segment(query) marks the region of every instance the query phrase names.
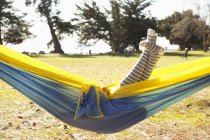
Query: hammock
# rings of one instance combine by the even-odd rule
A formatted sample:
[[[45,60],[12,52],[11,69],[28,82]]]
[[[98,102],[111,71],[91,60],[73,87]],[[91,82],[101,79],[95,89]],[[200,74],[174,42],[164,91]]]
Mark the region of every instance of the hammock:
[[[39,105],[53,115],[64,122],[72,126],[96,132],[105,133],[114,133],[125,129],[133,125],[171,105],[189,96],[210,85],[210,58],[206,58],[194,61],[158,69],[154,70],[151,76],[151,78],[145,81],[120,87],[118,82],[103,87],[94,81],[43,63],[37,60],[9,49],[3,46],[0,46],[0,78]]]

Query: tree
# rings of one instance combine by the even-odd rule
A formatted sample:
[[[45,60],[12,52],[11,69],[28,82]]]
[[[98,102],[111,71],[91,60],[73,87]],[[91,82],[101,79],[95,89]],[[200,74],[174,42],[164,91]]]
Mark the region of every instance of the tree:
[[[116,52],[123,51],[123,49],[120,49],[121,43],[120,45],[122,38],[123,40],[123,37],[125,33],[124,33],[126,29],[123,29],[123,26],[121,20],[122,20],[122,16],[120,14],[120,5],[118,1],[116,0],[112,0],[110,1],[111,5],[111,14],[112,20],[110,24],[111,24],[111,45],[113,52]]]
[[[197,11],[196,12],[201,18],[204,22],[205,23],[201,23],[200,26],[202,32],[203,38],[204,53],[205,52],[209,51],[208,50],[208,45],[210,45],[210,42],[209,44],[208,39],[210,39],[210,36],[208,35],[210,32],[208,29],[209,27],[208,28],[207,24],[210,25],[210,1],[206,0],[201,0],[199,1],[194,1]]]
[[[77,24],[77,34],[79,35],[81,43],[86,44],[90,41],[94,40],[95,42],[101,39],[103,40],[111,46],[113,52],[123,52],[125,48],[129,46],[129,45],[133,46],[138,49],[138,43],[142,37],[145,37],[148,27],[156,29],[157,22],[156,22],[155,18],[151,18],[151,16],[146,14],[143,10],[148,7],[151,3],[144,0],[128,0],[124,1],[114,0],[110,0],[111,10],[104,9],[103,13],[101,9],[93,0],[91,3],[84,2],[84,6],[77,6],[77,13],[75,13],[76,18],[74,20]]]
[[[190,47],[194,45],[199,46],[201,46],[198,44],[202,44],[203,39],[204,26],[206,27],[205,30],[208,31],[209,31],[209,27],[207,26],[203,20],[201,20],[199,15],[194,15],[191,10],[190,10],[179,13],[181,12],[176,12],[170,16],[169,16],[164,19],[160,21],[159,26],[160,31],[162,36],[164,36],[169,39],[171,43],[175,43],[180,45],[181,49],[182,50],[183,50],[187,47]]]
[[[108,22],[108,17],[105,13],[101,12],[99,7],[96,4],[96,3],[92,1],[91,5],[90,5],[86,3],[85,2],[84,7],[83,7],[76,5],[78,13],[75,13],[76,18],[72,19],[75,23],[76,21],[76,29],[77,33],[80,38],[80,43],[84,44],[88,44],[88,41],[94,41],[95,42],[101,39],[107,43],[107,44],[111,45],[110,39],[111,37],[111,25],[109,21]]]
[[[33,5],[37,4],[37,12],[39,12],[41,16],[45,18],[46,19],[46,23],[48,24],[52,38],[52,39],[48,44],[48,45],[53,44],[54,46],[54,53],[59,53],[63,54],[64,52],[61,47],[61,45],[59,41],[59,39],[61,39],[64,37],[61,35],[66,34],[72,34],[74,30],[74,26],[70,23],[72,22],[66,22],[59,17],[59,15],[61,12],[57,9],[56,8],[59,3],[59,0],[32,0],[26,0],[25,4],[28,6],[32,4],[33,3]]]
[[[130,1],[132,0],[128,0],[121,4],[122,6],[122,21],[124,25],[122,26],[126,28],[124,35],[125,35],[125,39],[123,41],[124,46],[128,46],[129,45],[134,46],[137,51],[138,49],[138,45],[140,40],[144,37],[146,37],[147,29],[150,28],[157,30],[157,23],[158,25],[156,18],[152,17],[151,15],[144,12],[144,8],[145,9],[151,5],[151,3],[150,2],[146,2],[143,0],[136,0]]]
[[[1,0],[0,3],[0,44],[4,45],[3,44],[3,43],[8,44],[6,43],[18,44],[22,43],[24,40],[32,36],[31,32],[29,30],[30,24],[24,20],[23,19],[26,14],[20,12],[12,7],[12,2],[7,0]]]

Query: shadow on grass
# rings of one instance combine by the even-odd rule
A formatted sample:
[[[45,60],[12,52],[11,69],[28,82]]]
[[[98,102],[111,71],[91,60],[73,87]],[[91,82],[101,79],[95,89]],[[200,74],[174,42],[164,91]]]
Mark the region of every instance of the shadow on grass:
[[[76,54],[65,54],[60,56],[65,57],[80,58],[94,58],[100,56],[116,57],[134,57],[139,56],[139,53],[129,54],[106,54],[100,53],[102,54],[94,54],[90,55]]]
[[[142,54],[140,53],[135,53],[131,54],[101,54],[85,55],[80,54],[82,55],[74,54],[75,55],[69,54],[61,55],[64,57],[80,58],[94,58],[98,56],[102,56],[117,57],[138,57]],[[210,56],[210,54],[208,51],[207,53],[199,51],[198,52],[194,51],[190,51],[192,52],[188,52],[188,57],[199,57]],[[185,57],[185,52],[183,51],[179,51],[175,52],[167,52],[163,55],[168,56],[173,56],[171,57],[176,56]]]
[[[75,54],[37,54],[35,55],[31,55],[29,56],[35,58],[42,57],[46,57],[44,58],[49,57],[61,57],[76,58],[94,58],[97,56],[95,55],[89,55]]]
[[[77,58],[95,58],[99,56],[116,57],[139,57],[141,53],[135,53],[131,54],[94,54],[90,55],[80,54],[43,54],[29,55],[32,57],[60,57]],[[196,52],[197,51],[191,51],[188,53],[188,57],[199,57],[210,56],[210,53],[209,52],[205,53],[200,51]],[[168,56],[172,56],[173,58],[173,56],[177,57],[177,56],[181,57],[185,57],[185,52],[183,51],[178,51],[176,52],[167,52],[163,55]]]
[[[42,54],[28,55],[31,57],[35,58],[42,57],[46,57],[44,58],[49,57],[60,57],[75,58],[95,58],[99,56],[115,57],[138,57],[139,55],[139,53],[135,53],[137,54],[94,54],[90,55],[78,54]]]
[[[207,100],[199,100],[201,101],[197,101],[196,104],[198,106],[204,108],[209,108],[210,106],[210,102]]]
[[[203,52],[199,52],[193,51],[194,52],[191,51],[189,52],[188,53],[188,57],[201,57],[208,56],[209,55],[210,57],[210,54],[208,53]],[[163,55],[170,56],[176,56],[185,57],[185,52],[183,51],[180,51],[176,52],[167,52]]]
[[[77,54],[64,54],[60,56],[64,57],[75,58],[94,58],[97,56],[95,55],[91,55]]]

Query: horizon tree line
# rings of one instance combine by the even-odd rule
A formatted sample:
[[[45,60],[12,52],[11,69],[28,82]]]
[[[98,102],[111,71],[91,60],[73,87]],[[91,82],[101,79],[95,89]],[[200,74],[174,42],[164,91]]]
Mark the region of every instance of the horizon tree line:
[[[64,21],[60,15],[61,12],[58,8],[60,0],[25,0],[25,6],[33,6],[37,14],[39,14],[42,21],[48,25],[51,36],[51,40],[45,45],[52,45],[54,48],[53,52],[64,54],[60,42],[66,35],[72,35],[74,32],[79,38],[79,43],[88,45],[87,44],[101,40],[110,45],[113,53],[123,53],[127,46],[131,46],[138,50],[138,44],[141,39],[146,36],[147,29],[152,28],[158,31],[161,36],[165,36],[172,43],[178,44],[183,51],[185,47],[201,49],[206,52],[210,43],[210,29],[205,20],[202,19],[199,14],[194,14],[192,10],[189,10],[181,12],[176,12],[162,20],[158,20],[149,13],[144,11],[152,4],[152,1],[140,0],[110,0],[110,6],[108,9],[100,7],[97,3],[92,0],[91,2],[85,2],[80,5],[75,5],[77,9],[75,12],[75,17],[69,21]],[[0,44],[6,45],[7,43],[16,44],[22,43],[25,39],[35,37],[29,30],[33,23],[23,20],[27,13],[22,13],[14,8],[11,0],[0,0]]]

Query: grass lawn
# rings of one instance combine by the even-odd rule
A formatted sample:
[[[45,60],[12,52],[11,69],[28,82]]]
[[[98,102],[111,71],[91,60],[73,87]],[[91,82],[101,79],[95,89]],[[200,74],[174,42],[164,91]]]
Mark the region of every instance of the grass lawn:
[[[203,140],[210,140],[210,87],[207,88],[185,99],[141,122],[121,132],[113,134],[99,134],[75,128],[65,124],[60,121],[42,109],[37,105],[25,97],[7,84],[0,80],[0,139],[37,139],[41,140],[50,139],[75,139],[80,140],[84,139],[115,140],[134,140],[165,139],[169,140],[184,139],[190,140],[194,139]],[[121,80],[131,68],[140,55],[132,56],[97,56],[66,55],[62,56],[39,56],[34,58],[44,62],[88,78],[95,80],[104,85]],[[205,53],[197,51],[190,51],[188,59],[184,59],[183,54],[185,52],[172,53],[168,53],[162,57],[158,63],[157,67],[162,67],[190,61],[210,56],[210,53]]]

